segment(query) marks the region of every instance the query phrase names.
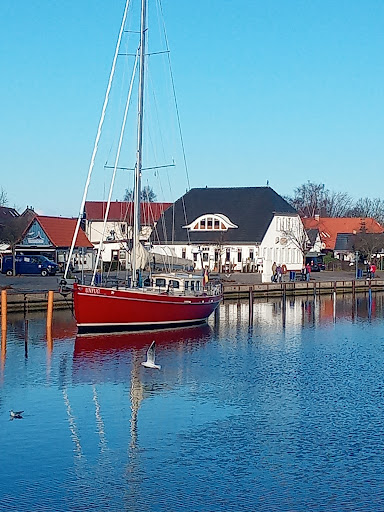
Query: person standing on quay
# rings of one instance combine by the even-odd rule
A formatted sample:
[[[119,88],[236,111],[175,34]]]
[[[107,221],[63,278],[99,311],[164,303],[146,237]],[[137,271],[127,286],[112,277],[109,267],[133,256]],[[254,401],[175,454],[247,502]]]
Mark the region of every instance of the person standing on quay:
[[[306,280],[308,283],[310,279],[311,269],[311,265],[308,263],[305,268],[306,268]]]
[[[277,264],[276,273],[277,281],[280,282],[282,282],[282,268],[280,264],[278,266]]]
[[[370,267],[370,278],[373,279],[375,278],[376,268],[376,266],[373,262]]]
[[[272,267],[272,281],[275,282],[277,277],[276,273],[277,269],[277,267],[276,262],[273,262]]]

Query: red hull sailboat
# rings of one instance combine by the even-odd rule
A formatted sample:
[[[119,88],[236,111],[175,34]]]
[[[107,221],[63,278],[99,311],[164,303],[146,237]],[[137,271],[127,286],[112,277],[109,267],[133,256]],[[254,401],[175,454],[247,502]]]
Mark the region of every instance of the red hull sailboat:
[[[205,293],[198,295],[178,295],[162,292],[150,291],[144,288],[139,289],[119,289],[80,285],[74,284],[74,305],[79,334],[83,333],[159,329],[174,327],[182,327],[204,323],[220,303],[221,299],[221,294],[214,295]]]
[[[139,73],[137,103],[137,140],[133,195],[134,205],[132,235],[132,242],[129,246],[131,272],[123,284],[107,287],[105,280],[100,282],[100,273],[95,269],[102,268],[100,261],[103,244],[99,244],[93,276],[90,285],[82,284],[75,284],[73,290],[75,315],[79,333],[126,331],[134,331],[175,327],[182,327],[204,323],[220,303],[222,296],[220,283],[208,282],[207,275],[169,273],[165,274],[153,274],[144,254],[145,251],[140,241],[140,211],[141,189],[143,138],[143,104],[144,94],[147,27],[146,16],[147,0],[141,0],[140,31],[140,39],[134,69],[139,68]],[[127,0],[106,95],[93,152],[77,224],[64,277],[66,278],[72,256],[74,245],[81,221],[102,127],[110,89],[113,80],[117,57],[120,51],[121,38],[124,33],[129,1]],[[105,233],[114,181],[119,159],[125,124],[121,133],[104,220],[103,235]],[[131,91],[127,100],[127,112],[130,99]]]

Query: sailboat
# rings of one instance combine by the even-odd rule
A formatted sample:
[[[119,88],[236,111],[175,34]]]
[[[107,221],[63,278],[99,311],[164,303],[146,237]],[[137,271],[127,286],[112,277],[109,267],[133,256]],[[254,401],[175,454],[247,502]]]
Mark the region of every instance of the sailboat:
[[[208,280],[207,274],[181,273],[167,273],[143,275],[146,260],[145,249],[140,241],[140,212],[142,163],[143,153],[144,93],[146,64],[147,6],[148,0],[141,0],[140,19],[140,40],[136,55],[139,69],[138,90],[136,160],[134,170],[132,247],[131,254],[131,275],[122,286],[107,286],[98,279],[97,267],[103,244],[99,244],[95,268],[90,285],[75,283],[73,288],[74,310],[79,334],[92,333],[178,328],[205,323],[217,307],[222,299],[222,288],[220,283]],[[73,250],[83,213],[100,134],[121,40],[125,25],[129,1],[127,0],[113,62],[105,99],[78,219],[64,276],[65,280],[68,272]],[[112,190],[111,186],[105,216],[104,227],[107,221]],[[119,161],[117,156],[114,173]]]

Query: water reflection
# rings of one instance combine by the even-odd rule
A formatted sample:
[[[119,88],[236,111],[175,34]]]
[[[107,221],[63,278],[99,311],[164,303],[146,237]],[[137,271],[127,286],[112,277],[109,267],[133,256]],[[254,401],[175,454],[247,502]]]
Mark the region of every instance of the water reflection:
[[[73,317],[59,314],[52,325],[51,342],[47,335],[44,316],[18,317],[8,324],[7,343],[2,344],[0,395],[0,419],[3,436],[0,471],[0,509],[11,509],[16,495],[20,512],[44,509],[56,510],[108,510],[189,511],[206,510],[209,495],[209,510],[308,511],[381,511],[384,498],[382,483],[384,424],[382,419],[384,350],[383,294],[374,293],[351,296],[309,296],[253,302],[253,319],[247,301],[225,301],[208,325],[190,329],[104,336],[76,337]],[[153,339],[157,341],[157,358],[162,367],[160,372],[140,366]],[[25,409],[24,422],[9,422],[9,409]]]
[[[381,319],[384,311],[384,297],[382,293],[374,293],[370,290],[364,294],[352,294],[338,295],[333,292],[329,295],[311,295],[300,297],[283,297],[264,299],[254,299],[253,314],[249,310],[250,306],[248,301],[234,300],[226,300],[220,309],[220,315],[214,325],[216,332],[220,332],[220,328],[228,326],[240,328],[246,327],[252,330],[256,327],[261,328],[265,326],[276,330],[301,328],[310,325],[329,324],[344,320],[360,321],[366,319],[370,320]]]

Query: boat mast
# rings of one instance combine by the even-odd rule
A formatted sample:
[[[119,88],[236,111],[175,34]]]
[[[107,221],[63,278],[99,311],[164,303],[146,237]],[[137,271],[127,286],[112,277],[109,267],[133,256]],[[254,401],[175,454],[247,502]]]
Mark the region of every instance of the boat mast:
[[[140,218],[141,184],[142,158],[143,119],[144,82],[145,62],[146,30],[146,14],[147,0],[141,0],[141,7],[140,42],[139,80],[138,103],[137,147],[136,162],[135,168],[134,189],[133,236],[132,261],[131,260],[132,272],[132,285],[137,287],[137,264],[139,253]]]

